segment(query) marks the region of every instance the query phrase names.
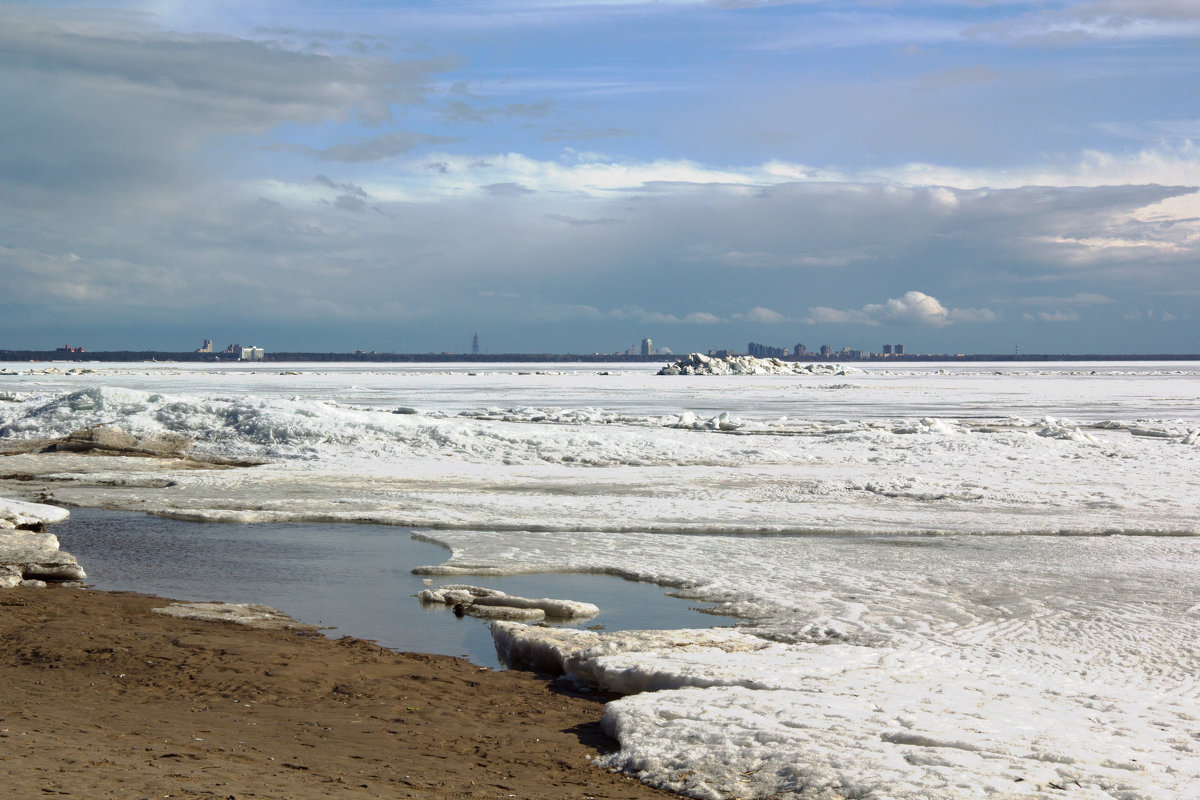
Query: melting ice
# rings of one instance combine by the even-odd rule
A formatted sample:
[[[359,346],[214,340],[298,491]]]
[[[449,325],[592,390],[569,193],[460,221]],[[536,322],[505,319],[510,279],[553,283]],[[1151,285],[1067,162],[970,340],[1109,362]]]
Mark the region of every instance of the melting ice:
[[[622,745],[604,764],[694,797],[1001,797],[1049,794],[1086,798],[1200,797],[1200,652],[1200,507],[1200,374],[1159,364],[841,371],[816,369],[785,375],[656,376],[649,369],[573,366],[538,375],[519,367],[365,370],[348,366],[105,368],[71,375],[15,364],[0,377],[0,446],[111,424],[138,437],[187,436],[205,460],[29,453],[4,457],[5,472],[49,479],[0,483],[0,495],[14,498],[44,486],[57,502],[127,508],[202,520],[368,520],[415,526],[453,548],[450,560],[425,568],[431,575],[595,570],[660,583],[744,618],[738,630],[592,633],[497,623],[496,640],[513,654],[628,694],[608,707],[605,724]],[[221,459],[263,462],[257,467],[219,468]]]

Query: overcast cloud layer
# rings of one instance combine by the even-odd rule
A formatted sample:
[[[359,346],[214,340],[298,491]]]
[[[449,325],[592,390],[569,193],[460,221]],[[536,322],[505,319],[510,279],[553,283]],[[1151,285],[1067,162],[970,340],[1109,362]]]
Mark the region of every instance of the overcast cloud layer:
[[[468,351],[475,330],[488,352],[612,352],[648,336],[675,351],[744,347],[747,341],[874,349],[896,341],[914,352],[1200,353],[1200,60],[1200,5],[1184,0],[1098,0],[1094,2],[577,2],[309,3],[0,3],[0,348],[193,349],[204,338],[289,350]]]

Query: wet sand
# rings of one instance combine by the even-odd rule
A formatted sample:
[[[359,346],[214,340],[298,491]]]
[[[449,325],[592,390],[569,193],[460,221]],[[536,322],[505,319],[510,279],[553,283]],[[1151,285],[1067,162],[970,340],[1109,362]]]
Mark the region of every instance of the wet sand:
[[[663,798],[676,797],[590,765],[590,759],[615,745],[599,729],[603,698],[571,695],[542,677],[519,671],[495,672],[452,657],[397,653],[356,638],[331,639],[309,632],[256,630],[228,623],[185,620],[151,613],[169,601],[142,595],[49,587],[0,591],[0,640],[4,690],[0,695],[0,752],[8,797],[165,798]]]

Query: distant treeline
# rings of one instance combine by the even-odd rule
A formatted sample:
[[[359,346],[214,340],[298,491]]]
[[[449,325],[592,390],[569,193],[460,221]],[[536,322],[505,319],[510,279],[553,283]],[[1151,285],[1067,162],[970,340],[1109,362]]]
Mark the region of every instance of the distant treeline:
[[[518,353],[498,354],[426,353],[345,353],[267,352],[262,363],[279,362],[474,363],[520,362],[535,363],[571,363],[674,362],[678,356],[661,355]],[[870,362],[1040,362],[1118,361],[1200,361],[1199,354],[912,354],[843,359],[836,354],[823,357],[812,353],[797,359],[789,357],[781,360],[833,362],[837,361]],[[260,362],[240,362],[233,354],[154,351],[106,351],[82,352],[15,350],[0,350],[0,361],[10,362],[29,361],[48,362],[193,362],[256,363]]]

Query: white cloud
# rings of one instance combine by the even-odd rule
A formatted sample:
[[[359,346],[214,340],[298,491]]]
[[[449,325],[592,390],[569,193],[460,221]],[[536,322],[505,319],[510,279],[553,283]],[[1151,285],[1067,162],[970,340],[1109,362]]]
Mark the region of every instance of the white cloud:
[[[1044,311],[1033,313],[1027,313],[1023,314],[1022,319],[1026,321],[1034,321],[1056,323],[1080,321],[1081,317],[1078,312],[1058,310],[1060,311]]]
[[[996,320],[998,315],[987,309],[948,309],[935,298],[920,291],[909,291],[899,298],[892,298],[881,304],[868,304],[857,310],[841,310],[825,307],[816,307],[809,310],[809,315],[804,321],[810,324],[824,323],[876,325],[889,324],[940,328],[957,322],[988,322]]]
[[[764,307],[758,306],[743,314],[741,313],[734,314],[732,318],[738,320],[757,323],[774,324],[795,321],[789,316]]]
[[[630,320],[643,323],[674,324],[710,324],[724,321],[719,317],[707,312],[691,312],[681,316],[673,314],[647,310],[637,306],[610,310],[607,315],[610,319],[623,320]]]

